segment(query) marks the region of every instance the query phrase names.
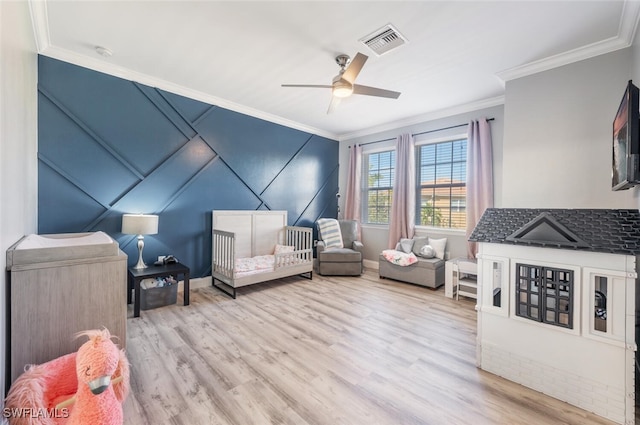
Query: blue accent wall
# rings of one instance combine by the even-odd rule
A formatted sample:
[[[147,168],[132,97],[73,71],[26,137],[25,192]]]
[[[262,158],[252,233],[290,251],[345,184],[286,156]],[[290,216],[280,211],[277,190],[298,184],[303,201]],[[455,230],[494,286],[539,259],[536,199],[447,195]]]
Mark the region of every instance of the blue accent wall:
[[[159,234],[145,237],[144,260],[149,264],[159,255],[173,254],[191,268],[193,277],[209,276],[211,269],[211,210],[287,210],[289,225],[312,227],[318,217],[335,217],[337,213],[338,171],[338,142],[329,139],[262,120],[157,89],[39,55],[38,116],[39,177],[38,190],[38,230],[40,234],[96,231],[102,230],[114,237],[129,257],[129,265],[134,265],[138,254],[134,236],[121,234],[121,217],[123,213],[154,213],[159,215]]]

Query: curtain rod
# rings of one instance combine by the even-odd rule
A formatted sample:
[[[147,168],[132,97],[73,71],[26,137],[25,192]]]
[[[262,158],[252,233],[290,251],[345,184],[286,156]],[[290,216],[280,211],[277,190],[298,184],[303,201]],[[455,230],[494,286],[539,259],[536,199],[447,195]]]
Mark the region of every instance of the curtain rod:
[[[413,134],[411,135],[414,136],[431,133],[456,128],[463,127],[468,125],[468,123],[463,123],[465,124],[460,124],[442,128],[431,130],[426,131]],[[359,146],[363,146],[378,143],[389,141],[396,140],[396,138],[388,138],[390,139],[386,139],[359,144]],[[485,121],[493,121],[496,119],[492,117],[493,118],[489,118]],[[350,145],[349,148],[351,147]]]

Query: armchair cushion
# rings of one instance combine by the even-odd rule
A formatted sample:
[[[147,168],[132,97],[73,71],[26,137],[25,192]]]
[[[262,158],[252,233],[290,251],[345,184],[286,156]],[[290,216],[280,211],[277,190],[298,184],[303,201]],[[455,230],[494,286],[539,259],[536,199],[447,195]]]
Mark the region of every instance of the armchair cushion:
[[[332,248],[332,249],[323,251],[318,254],[318,258],[320,262],[338,262],[342,263],[347,262],[361,262],[362,256],[360,252],[350,249],[346,248]]]

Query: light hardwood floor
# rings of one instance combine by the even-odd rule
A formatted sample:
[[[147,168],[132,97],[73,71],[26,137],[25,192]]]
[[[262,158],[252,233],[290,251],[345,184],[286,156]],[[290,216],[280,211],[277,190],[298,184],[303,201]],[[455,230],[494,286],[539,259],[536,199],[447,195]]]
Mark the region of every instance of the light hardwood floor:
[[[141,318],[128,318],[127,356],[131,364],[131,393],[125,404],[125,424],[246,425],[290,424],[312,425],[489,424],[577,424],[584,425],[613,423],[574,407],[478,369],[475,365],[475,314],[473,301],[445,299],[443,288],[437,291],[378,278],[377,271],[367,271],[363,277],[355,278],[314,276],[312,281],[295,277],[241,289],[237,299],[233,300],[211,287],[191,290],[191,306],[176,305],[142,312]]]

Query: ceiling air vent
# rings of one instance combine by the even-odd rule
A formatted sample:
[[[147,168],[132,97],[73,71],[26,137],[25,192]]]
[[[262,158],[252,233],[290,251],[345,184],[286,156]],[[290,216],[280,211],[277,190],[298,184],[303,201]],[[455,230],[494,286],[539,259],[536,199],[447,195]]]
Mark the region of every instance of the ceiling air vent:
[[[396,29],[390,24],[388,24],[365,37],[358,40],[371,49],[375,54],[379,56],[392,50],[406,43],[407,39]]]

